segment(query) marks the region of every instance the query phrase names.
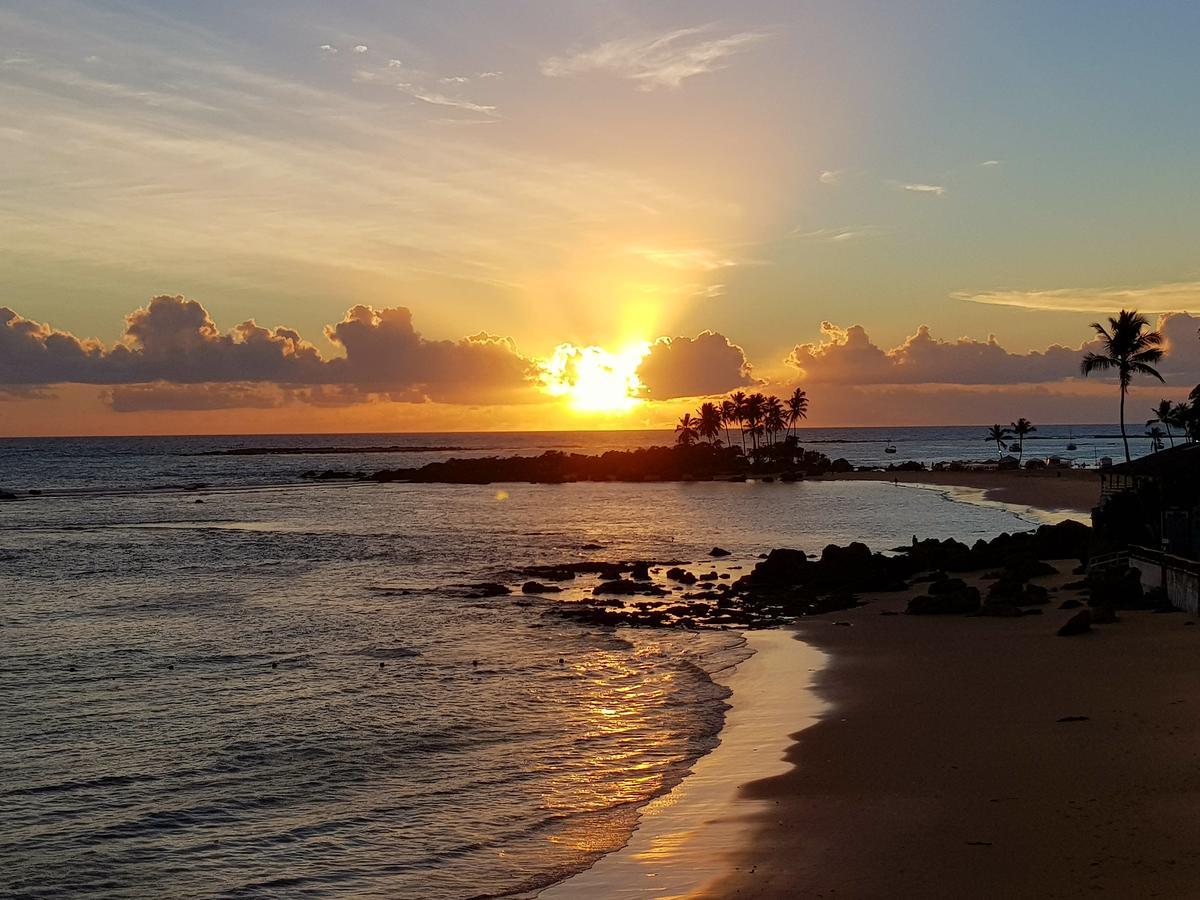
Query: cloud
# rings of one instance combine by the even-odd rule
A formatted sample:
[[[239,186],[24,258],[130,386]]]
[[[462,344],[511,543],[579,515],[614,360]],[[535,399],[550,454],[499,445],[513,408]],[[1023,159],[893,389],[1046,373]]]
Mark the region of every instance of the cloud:
[[[879,235],[883,233],[883,229],[876,226],[860,226],[831,227],[802,232],[797,230],[792,233],[799,239],[815,241],[838,243]]]
[[[785,360],[811,382],[850,385],[914,385],[918,384],[1007,385],[1061,382],[1078,377],[1079,358],[1086,351],[1097,351],[1100,347],[1095,340],[1083,341],[1077,348],[1054,344],[1043,350],[1016,353],[1003,348],[992,335],[985,342],[964,337],[951,342],[935,338],[924,324],[899,346],[886,350],[875,344],[861,324],[843,328],[828,322],[821,323],[822,341],[797,345]],[[1160,319],[1158,326],[1166,338],[1167,357],[1160,368],[1164,375],[1189,384],[1200,378],[1200,342],[1195,339],[1200,319],[1182,315]]]
[[[594,72],[600,72],[635,81],[639,90],[650,91],[659,88],[678,88],[689,78],[726,68],[730,57],[745,50],[766,38],[766,33],[744,32],[714,37],[715,23],[703,26],[679,29],[656,35],[625,38],[606,42],[594,48],[545,59],[540,66],[543,74],[553,77],[563,77]]]
[[[653,343],[636,371],[646,391],[647,400],[666,400],[674,398],[716,395],[741,387],[759,383],[751,376],[751,368],[743,350],[719,333],[704,331],[694,339],[686,337],[661,338]]]
[[[353,52],[356,54],[366,54],[369,49],[366,45],[360,44],[353,47]]]
[[[419,85],[408,82],[402,82],[395,85],[399,90],[408,95],[427,104],[460,109],[490,115],[494,115],[496,111],[496,106],[478,104],[465,99],[453,97],[434,91],[427,90]]]
[[[821,183],[827,185],[839,185],[843,174],[841,170],[822,170],[819,174],[817,180]]]
[[[980,162],[979,165],[981,167],[996,167],[1002,165],[1002,160],[990,159]]]
[[[278,391],[267,390],[257,385],[237,384],[183,384],[157,383],[121,386],[102,392],[101,399],[117,413],[152,411],[194,411],[245,408],[267,409],[281,406],[282,399]]]
[[[322,53],[329,55],[333,55],[338,53],[338,49],[334,46],[330,44],[322,44],[319,48]]]
[[[640,247],[633,249],[633,253],[652,262],[672,268],[681,269],[697,269],[705,271],[711,271],[738,265],[741,261],[701,248],[665,249]]]
[[[1189,309],[1200,309],[1200,281],[1167,283],[1131,288],[1065,288],[1046,290],[1002,290],[983,292],[956,292],[950,295],[955,299],[973,303],[1039,310],[1108,313],[1120,309],[1136,309],[1144,313],[1185,312]]]
[[[248,397],[245,384],[272,384],[295,388],[348,385],[359,391],[411,402],[425,399],[454,403],[517,402],[530,393],[531,364],[510,339],[481,333],[456,341],[428,340],[414,329],[410,311],[402,307],[380,309],[359,305],[349,310],[341,321],[326,328],[326,336],[346,354],[328,359],[291,328],[263,328],[250,319],[222,333],[199,303],[180,296],[160,296],[127,317],[124,340],[111,348],[21,317],[8,308],[0,308],[0,386],[34,386],[67,383],[156,386],[140,391],[113,391],[109,397],[114,407],[153,408],[146,404],[173,402],[210,405],[171,408],[219,408],[210,404]],[[206,391],[168,391],[163,385],[207,385]],[[224,392],[210,388],[214,384],[226,385]]]
[[[904,183],[900,185],[903,190],[920,194],[941,197],[946,194],[946,188],[942,186],[922,183]]]

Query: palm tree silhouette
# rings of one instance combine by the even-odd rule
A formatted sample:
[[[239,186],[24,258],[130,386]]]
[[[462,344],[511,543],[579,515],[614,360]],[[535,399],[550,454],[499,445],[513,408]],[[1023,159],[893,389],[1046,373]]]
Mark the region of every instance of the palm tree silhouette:
[[[745,429],[750,435],[753,449],[757,449],[758,439],[763,433],[763,418],[766,399],[764,395],[756,392],[746,397],[743,406],[743,416],[746,424]]]
[[[1004,445],[1009,436],[1009,430],[1007,426],[1003,426],[999,424],[995,424],[989,427],[988,434],[986,439],[995,443],[997,450],[998,458],[1002,457]]]
[[[738,391],[730,394],[730,400],[734,404],[735,418],[738,425],[744,454],[746,450],[746,427],[745,423],[747,396],[744,391]]]
[[[1151,440],[1152,451],[1157,452],[1162,450],[1164,446],[1163,439],[1165,435],[1162,429],[1157,425],[1153,425],[1147,429],[1146,434]]]
[[[764,426],[770,437],[770,443],[774,445],[778,434],[786,429],[786,418],[783,402],[776,396],[772,395],[766,398],[764,405]]]
[[[1019,458],[1023,460],[1024,441],[1027,434],[1036,430],[1035,426],[1022,416],[1015,422],[1011,424],[1012,432],[1018,439],[1019,445]]]
[[[789,436],[794,435],[798,422],[807,418],[807,411],[809,402],[805,391],[797,386],[787,401],[787,410],[786,417],[789,430]]]
[[[727,447],[731,445],[729,431],[731,425],[737,423],[737,404],[731,399],[727,399],[721,402],[720,410],[721,418],[725,433],[725,442]]]
[[[1156,407],[1152,408],[1153,418],[1149,419],[1146,424],[1149,426],[1160,422],[1166,430],[1166,436],[1170,442],[1170,446],[1174,447],[1173,435],[1171,431],[1171,426],[1174,422],[1175,406],[1169,399],[1162,399]]]
[[[684,447],[689,447],[694,443],[697,437],[699,422],[689,413],[685,413],[680,419],[676,427],[676,439],[677,445]]]
[[[713,402],[704,402],[698,410],[698,423],[695,430],[699,436],[706,439],[715,446],[719,442],[718,437],[721,431],[722,418],[720,409]]]
[[[1133,376],[1137,374],[1149,375],[1165,383],[1164,377],[1152,366],[1163,358],[1162,337],[1158,332],[1148,330],[1149,322],[1136,311],[1121,310],[1117,317],[1109,317],[1109,330],[1099,323],[1090,324],[1101,340],[1104,353],[1087,352],[1081,360],[1080,371],[1085,377],[1096,371],[1117,370],[1120,390],[1120,425],[1127,463],[1131,459],[1125,421],[1125,401]]]

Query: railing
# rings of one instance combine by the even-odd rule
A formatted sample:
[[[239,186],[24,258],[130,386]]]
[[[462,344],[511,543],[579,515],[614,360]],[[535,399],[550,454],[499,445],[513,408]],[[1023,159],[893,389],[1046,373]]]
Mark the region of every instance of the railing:
[[[1129,549],[1110,553],[1092,557],[1088,560],[1087,569],[1088,572],[1101,569],[1114,567],[1125,568],[1129,567],[1130,553]]]

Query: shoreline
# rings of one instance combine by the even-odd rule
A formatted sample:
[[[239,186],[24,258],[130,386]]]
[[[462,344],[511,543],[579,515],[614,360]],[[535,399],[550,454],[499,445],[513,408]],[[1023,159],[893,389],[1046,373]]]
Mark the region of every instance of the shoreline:
[[[961,472],[943,471],[893,472],[881,471],[841,473],[814,477],[812,481],[870,481],[931,488],[943,488],[957,493],[956,497],[966,502],[983,501],[1031,511],[1039,516],[1063,518],[1090,514],[1099,497],[1099,470],[1046,470],[1034,472],[1007,470]]]
[[[680,783],[642,808],[636,827],[625,846],[601,858],[592,867],[535,894],[541,900],[624,897],[683,897],[705,891],[736,867],[735,853],[752,835],[756,815],[765,812],[770,802],[746,799],[746,788],[762,779],[784,774],[790,767],[785,757],[798,722],[802,728],[815,723],[827,704],[810,689],[815,676],[827,662],[826,655],[800,639],[794,627],[745,632],[751,655],[730,669],[712,674],[713,680],[732,689],[718,746],[696,761]]]

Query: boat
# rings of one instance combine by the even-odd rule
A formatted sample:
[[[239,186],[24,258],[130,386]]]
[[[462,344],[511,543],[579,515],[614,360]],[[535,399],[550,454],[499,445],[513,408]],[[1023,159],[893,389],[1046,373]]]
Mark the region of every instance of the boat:
[[[897,449],[894,445],[890,438],[884,450],[885,454],[893,454],[897,453]]]
[[[1069,428],[1068,442],[1066,446],[1066,451],[1073,451],[1077,450],[1077,446],[1073,438],[1073,429]]]

